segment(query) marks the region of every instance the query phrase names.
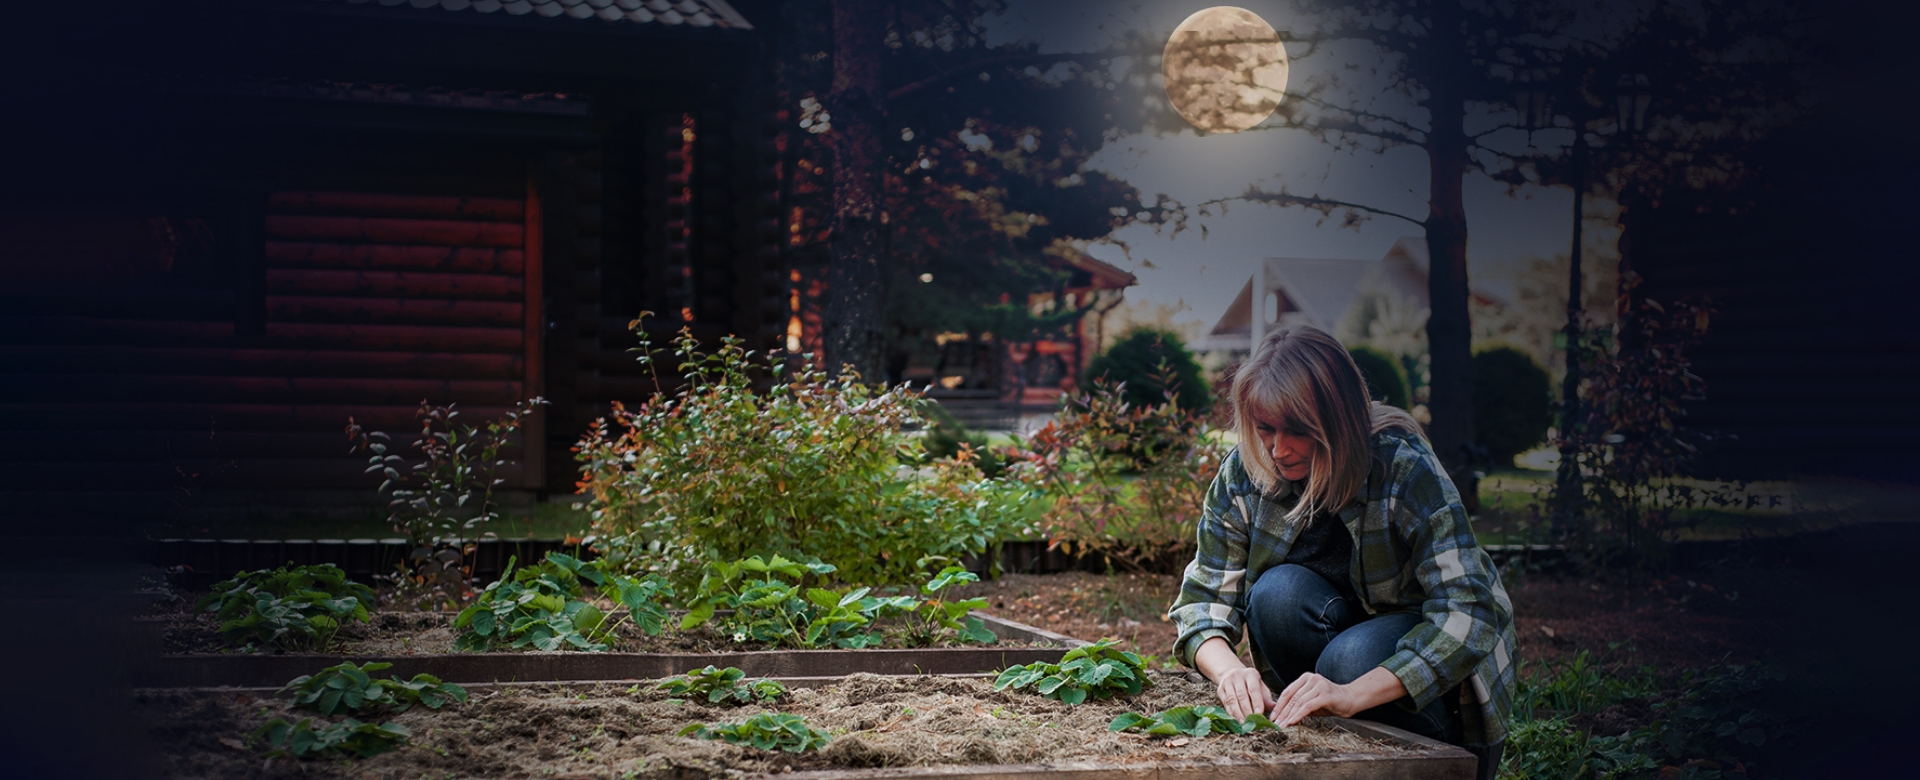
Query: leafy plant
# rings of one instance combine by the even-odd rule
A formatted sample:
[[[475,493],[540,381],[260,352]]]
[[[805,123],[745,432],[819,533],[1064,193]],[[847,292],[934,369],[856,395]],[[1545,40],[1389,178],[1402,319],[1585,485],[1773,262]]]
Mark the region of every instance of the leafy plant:
[[[468,693],[461,687],[424,673],[415,675],[411,681],[402,681],[396,676],[384,680],[372,678],[368,673],[390,668],[392,663],[374,662],[361,666],[349,662],[323,669],[315,675],[304,675],[289,682],[279,693],[292,693],[295,706],[329,716],[339,713],[361,714],[376,711],[403,712],[417,704],[435,710],[450,701],[465,703]]]
[[[397,581],[424,604],[463,604],[470,595],[470,569],[464,561],[479,530],[499,516],[492,491],[505,481],[497,476],[498,469],[510,463],[499,454],[528,417],[547,401],[537,397],[519,402],[500,417],[476,427],[458,423],[455,405],[432,405],[423,400],[416,414],[421,424],[420,436],[412,444],[420,459],[408,468],[406,460],[393,452],[387,433],[366,430],[350,417],[345,432],[354,443],[352,452],[368,455],[366,472],[383,476],[379,491],[389,496],[390,523],[408,539],[411,550]]]
[[[830,740],[829,735],[811,728],[802,716],[777,713],[761,713],[741,723],[712,725],[694,723],[680,730],[678,735],[747,745],[764,750],[785,750],[796,754],[824,747]]]
[[[539,565],[514,571],[515,559],[510,559],[505,573],[455,618],[454,627],[462,631],[455,641],[456,650],[482,650],[502,644],[550,651],[571,647],[591,651],[606,651],[605,638],[610,637],[620,621],[609,621],[606,611],[584,599],[585,584],[592,584],[601,594],[628,608],[627,618],[649,635],[657,635],[663,631],[666,613],[662,603],[674,597],[672,587],[659,574],[638,578],[608,572],[602,562],[585,562],[562,553],[550,552]]]
[[[1213,403],[1199,365],[1179,337],[1171,332],[1154,328],[1140,327],[1131,330],[1090,362],[1086,373],[1087,378],[1096,384],[1103,381],[1121,388],[1126,401],[1133,406],[1144,408],[1171,403],[1188,412],[1205,413]]]
[[[1010,478],[1028,486],[1051,502],[1039,527],[1052,545],[1071,553],[1102,555],[1111,564],[1132,571],[1170,570],[1190,555],[1206,488],[1218,470],[1225,448],[1211,441],[1205,418],[1172,405],[1138,406],[1125,399],[1119,386],[1101,382],[1088,394],[1064,406],[1054,420],[1019,443],[1014,452],[1019,459],[1009,470]]]
[[[196,602],[195,611],[213,611],[223,622],[218,631],[223,640],[235,646],[256,644],[284,649],[325,648],[344,620],[369,621],[367,606],[374,596],[370,587],[350,581],[343,570],[332,564],[297,566],[290,563],[278,569],[244,572],[214,585],[211,591]]]
[[[684,383],[676,395],[654,395],[634,410],[615,402],[610,419],[597,420],[577,447],[583,471],[580,489],[591,494],[595,535],[608,539],[638,533],[657,548],[629,565],[662,571],[685,583],[695,579],[702,561],[735,561],[752,554],[817,555],[849,581],[878,585],[910,581],[921,558],[983,552],[991,542],[1015,535],[1026,491],[983,478],[970,463],[923,471],[908,466],[921,460],[918,443],[901,429],[917,421],[915,393],[903,387],[879,392],[853,373],[832,377],[811,365],[793,369],[785,357],[748,352],[739,339],[726,338],[716,352],[703,352],[689,331],[682,330],[672,345]],[[654,348],[636,319],[641,363],[656,366]]]
[[[265,738],[271,749],[267,755],[306,758],[338,756],[367,758],[397,748],[409,739],[410,731],[400,724],[388,723],[383,724],[367,723],[351,718],[315,727],[313,719],[305,717],[295,724],[281,718],[276,718],[264,724],[252,734],[253,738]]]
[[[765,678],[744,682],[745,672],[736,667],[719,668],[709,665],[703,669],[690,671],[683,675],[668,678],[655,687],[674,696],[688,696],[705,699],[710,703],[723,703],[744,704],[754,702],[771,702],[787,694],[787,687],[778,681]]]
[[[1149,716],[1129,711],[1117,717],[1108,725],[1111,732],[1142,731],[1151,736],[1166,736],[1187,735],[1193,737],[1205,737],[1214,734],[1247,734],[1260,729],[1278,729],[1277,725],[1260,713],[1251,713],[1244,721],[1233,718],[1225,709],[1217,706],[1180,706]]]
[[[1473,393],[1475,430],[1480,444],[1486,447],[1496,466],[1512,467],[1515,456],[1542,443],[1553,420],[1553,391],[1548,373],[1528,354],[1510,346],[1499,346],[1479,350],[1472,355]]]
[[[1058,664],[1040,662],[1009,667],[1000,673],[994,683],[994,690],[1027,690],[1074,706],[1090,698],[1103,699],[1119,695],[1136,695],[1152,682],[1145,675],[1142,660],[1136,654],[1117,649],[1118,639],[1106,638],[1098,642],[1069,650]]]
[[[985,606],[984,600],[974,599],[950,603],[938,599],[922,600],[909,596],[873,596],[866,586],[843,592],[817,586],[805,587],[807,577],[817,578],[836,572],[832,564],[797,562],[775,554],[770,561],[754,556],[738,562],[714,562],[707,565],[694,605],[680,622],[682,631],[717,620],[721,631],[737,642],[756,641],[778,646],[862,648],[879,644],[883,639],[875,624],[884,619],[912,614],[918,618],[909,638],[912,642],[931,643],[947,630],[962,640],[989,644],[998,640],[980,620],[966,615],[967,611]],[[951,565],[922,587],[931,594],[955,583],[978,579],[960,567]]]
[[[1358,368],[1373,399],[1403,409],[1411,408],[1411,395],[1405,369],[1396,358],[1370,346],[1354,346],[1347,350]]]

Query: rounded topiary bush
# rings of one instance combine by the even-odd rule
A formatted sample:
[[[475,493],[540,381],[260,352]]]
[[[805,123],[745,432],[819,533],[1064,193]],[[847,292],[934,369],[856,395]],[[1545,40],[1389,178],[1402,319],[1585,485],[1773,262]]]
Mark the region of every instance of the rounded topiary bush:
[[[1410,409],[1410,396],[1409,385],[1403,369],[1395,358],[1371,347],[1357,346],[1349,349],[1349,353],[1366,382],[1370,396],[1374,399],[1402,409]]]
[[[1554,400],[1549,375],[1530,355],[1515,348],[1502,346],[1481,350],[1474,355],[1472,362],[1475,426],[1479,443],[1486,447],[1497,464],[1510,467],[1515,456],[1540,444],[1552,422]]]
[[[1125,383],[1123,396],[1128,403],[1139,407],[1158,406],[1166,403],[1168,387],[1163,379],[1170,379],[1174,385],[1175,401],[1180,410],[1203,413],[1212,405],[1209,388],[1198,363],[1177,335],[1163,330],[1142,327],[1131,330],[1106,351],[1094,359],[1087,370],[1088,384],[1100,379]]]

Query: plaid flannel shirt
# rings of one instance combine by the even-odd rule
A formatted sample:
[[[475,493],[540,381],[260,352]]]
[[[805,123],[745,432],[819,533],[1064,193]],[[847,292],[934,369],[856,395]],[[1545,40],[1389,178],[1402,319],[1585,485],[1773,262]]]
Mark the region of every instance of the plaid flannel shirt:
[[[1428,445],[1415,434],[1390,430],[1374,436],[1373,465],[1361,495],[1337,513],[1356,543],[1350,571],[1353,586],[1368,615],[1415,611],[1426,618],[1398,641],[1396,652],[1381,664],[1403,683],[1416,710],[1459,686],[1463,734],[1468,744],[1489,745],[1503,740],[1514,687],[1516,638],[1511,602],[1487,553],[1478,546],[1456,489]],[[1294,485],[1282,480],[1273,493],[1262,495],[1242,464],[1237,448],[1225,461],[1207,493],[1195,559],[1188,567],[1180,594],[1169,613],[1179,626],[1174,652],[1190,668],[1199,644],[1217,635],[1237,645],[1245,623],[1248,586],[1266,570],[1284,562],[1301,526],[1285,519],[1299,498]]]

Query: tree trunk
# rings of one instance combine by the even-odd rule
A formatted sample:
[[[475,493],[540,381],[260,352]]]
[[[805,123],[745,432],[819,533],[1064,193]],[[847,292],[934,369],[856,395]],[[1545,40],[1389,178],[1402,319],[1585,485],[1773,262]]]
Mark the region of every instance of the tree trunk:
[[[828,133],[833,151],[833,218],[828,280],[829,289],[824,346],[827,367],[850,366],[869,382],[882,380],[883,336],[881,321],[884,296],[882,267],[885,245],[882,128],[885,116],[885,91],[881,75],[884,26],[883,4],[877,0],[832,0],[834,51],[833,85],[826,104],[832,128]]]
[[[1475,507],[1477,490],[1470,475],[1475,437],[1472,400],[1471,345],[1466,258],[1468,231],[1462,193],[1464,176],[1468,168],[1467,138],[1463,130],[1464,94],[1461,83],[1466,67],[1458,0],[1437,0],[1433,6],[1433,69],[1430,74],[1428,107],[1432,121],[1428,142],[1431,186],[1426,235],[1430,263],[1429,278],[1430,315],[1427,324],[1431,366],[1428,437],[1471,509]]]

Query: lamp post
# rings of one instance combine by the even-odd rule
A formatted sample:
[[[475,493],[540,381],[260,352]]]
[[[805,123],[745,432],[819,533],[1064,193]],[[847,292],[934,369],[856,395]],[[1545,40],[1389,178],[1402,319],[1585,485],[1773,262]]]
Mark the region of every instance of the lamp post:
[[[1574,193],[1572,242],[1570,257],[1568,304],[1564,336],[1566,344],[1566,373],[1563,381],[1560,429],[1560,459],[1556,475],[1556,493],[1559,497],[1555,511],[1555,525],[1563,534],[1576,516],[1583,493],[1581,478],[1576,461],[1577,448],[1573,436],[1580,417],[1579,386],[1581,379],[1579,348],[1581,338],[1582,290],[1582,253],[1586,175],[1590,151],[1582,116],[1571,116],[1574,133],[1570,151],[1570,163]],[[1651,96],[1648,77],[1643,74],[1622,75],[1615,84],[1616,111],[1615,136],[1626,137],[1643,131]]]

